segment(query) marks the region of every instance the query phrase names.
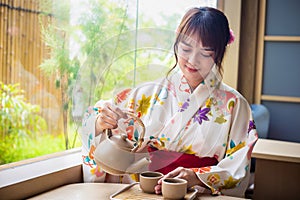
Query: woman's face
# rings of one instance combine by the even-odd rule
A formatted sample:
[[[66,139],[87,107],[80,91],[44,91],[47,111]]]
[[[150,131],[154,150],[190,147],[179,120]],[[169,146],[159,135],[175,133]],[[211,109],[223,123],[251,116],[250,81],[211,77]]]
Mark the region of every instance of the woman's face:
[[[191,37],[187,37],[181,40],[178,44],[178,63],[180,68],[189,84],[192,89],[195,89],[205,78],[208,74],[212,68],[214,64],[214,51],[209,47],[202,47],[202,41],[192,35]]]

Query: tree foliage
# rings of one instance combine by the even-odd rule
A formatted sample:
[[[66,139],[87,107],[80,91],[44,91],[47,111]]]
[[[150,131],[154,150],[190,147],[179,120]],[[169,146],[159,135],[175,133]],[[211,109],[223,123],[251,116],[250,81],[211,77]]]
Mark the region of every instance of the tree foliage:
[[[31,140],[35,140],[46,132],[47,126],[45,121],[39,114],[41,108],[37,105],[33,105],[26,101],[23,90],[21,90],[19,84],[10,84],[6,85],[0,81],[0,124],[1,122],[0,131],[0,164],[2,164],[22,159],[27,155],[26,153],[18,154],[24,156],[16,156],[15,152],[19,152],[22,151],[21,147],[27,145],[27,141]]]
[[[65,115],[72,113],[73,118],[79,119],[83,114],[84,109],[93,104],[100,99],[112,98],[116,92],[125,87],[131,87],[139,83],[160,78],[166,74],[173,62],[172,55],[172,49],[174,30],[169,28],[175,26],[172,21],[163,28],[159,27],[154,27],[155,23],[150,19],[142,21],[143,25],[139,27],[152,26],[155,28],[142,28],[136,27],[136,17],[128,9],[128,1],[124,0],[89,0],[84,12],[80,13],[76,22],[70,23],[70,19],[67,16],[70,10],[70,4],[63,2],[50,1],[58,3],[46,8],[55,8],[55,12],[51,11],[54,16],[44,28],[43,34],[45,41],[51,49],[49,57],[40,66],[45,73],[57,76],[56,85],[61,87],[64,117],[64,125],[68,124],[69,118]],[[75,44],[79,46],[79,50],[74,55],[72,45]],[[71,110],[78,110],[80,106],[80,110],[75,117]],[[154,69],[154,73],[148,73]],[[172,20],[176,17],[172,16]],[[78,103],[83,105],[78,106]]]
[[[20,89],[19,84],[10,84],[6,85],[0,81],[0,100],[1,104],[0,115],[0,122],[2,125],[0,128],[0,134],[2,138],[6,135],[14,135],[20,137],[35,137],[39,134],[44,132],[46,129],[46,123],[44,119],[39,115],[40,107],[37,105],[33,105],[27,102],[24,95],[24,91]]]

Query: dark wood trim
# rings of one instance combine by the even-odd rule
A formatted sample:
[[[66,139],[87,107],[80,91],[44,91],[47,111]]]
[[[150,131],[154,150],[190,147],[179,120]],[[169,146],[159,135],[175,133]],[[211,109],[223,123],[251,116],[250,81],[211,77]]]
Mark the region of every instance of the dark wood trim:
[[[257,39],[258,21],[258,0],[252,0],[250,1],[246,0],[242,0],[241,22],[240,37],[240,44],[239,61],[238,82],[238,86],[237,88],[248,101],[250,103],[254,103],[255,80],[256,58]]]
[[[273,199],[271,200],[280,199],[299,199],[300,195],[299,194],[299,184],[297,180],[300,180],[300,175],[299,171],[300,167],[300,163],[289,162],[281,161],[277,161],[266,159],[256,159],[256,165],[254,185],[254,192],[253,199]],[[289,184],[283,184],[287,182]]]
[[[219,10],[224,11],[224,0],[217,0],[217,7]]]

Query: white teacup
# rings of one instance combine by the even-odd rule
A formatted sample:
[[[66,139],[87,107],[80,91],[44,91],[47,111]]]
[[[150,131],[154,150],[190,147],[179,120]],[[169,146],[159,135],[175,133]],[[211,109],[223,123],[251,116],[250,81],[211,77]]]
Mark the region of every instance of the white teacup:
[[[142,172],[139,177],[140,181],[140,188],[144,191],[142,192],[149,193],[155,193],[154,187],[157,185],[158,180],[162,178],[163,176],[163,174],[159,172],[147,171],[146,172]]]
[[[177,178],[164,178],[162,182],[162,194],[165,200],[166,199],[183,199],[187,192],[187,181],[183,179]]]

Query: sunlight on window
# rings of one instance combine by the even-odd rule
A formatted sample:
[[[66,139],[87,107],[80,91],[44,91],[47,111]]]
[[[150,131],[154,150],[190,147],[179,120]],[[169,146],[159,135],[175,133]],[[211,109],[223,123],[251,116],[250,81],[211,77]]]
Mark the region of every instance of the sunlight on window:
[[[78,130],[80,129],[82,116],[87,107],[102,98],[111,98],[119,89],[155,79],[163,75],[172,66],[173,60],[172,46],[175,29],[183,13],[190,7],[209,6],[216,7],[217,0],[139,0],[80,0],[62,1],[58,0],[8,1],[1,0],[1,17],[0,21],[1,31],[1,47],[0,51],[1,67],[1,120],[2,125],[0,143],[0,164],[3,164],[81,146]],[[13,98],[18,98],[18,102],[12,110],[12,103],[17,103]],[[8,100],[6,105],[3,98]]]
[[[168,23],[166,19],[166,17],[170,17],[173,15],[179,16],[178,20],[176,21],[172,21],[173,24],[174,22],[174,26],[179,23],[178,21],[183,14],[188,8],[195,7],[205,6],[216,7],[216,0],[140,0],[139,3],[139,13],[141,13],[141,15],[145,16],[146,19],[150,20],[150,19],[154,21],[156,25],[165,25]]]

